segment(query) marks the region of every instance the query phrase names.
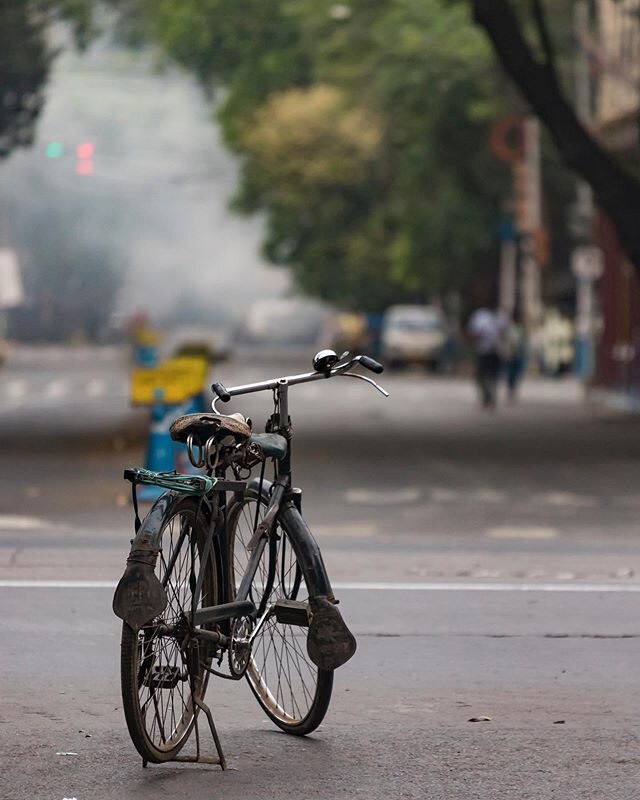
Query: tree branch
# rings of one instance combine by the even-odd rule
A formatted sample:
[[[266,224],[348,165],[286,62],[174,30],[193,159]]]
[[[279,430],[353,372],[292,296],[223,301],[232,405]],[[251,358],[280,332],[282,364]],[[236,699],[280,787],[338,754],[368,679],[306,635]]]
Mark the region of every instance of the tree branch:
[[[640,181],[622,168],[605,150],[581,122],[561,87],[555,70],[537,61],[525,37],[520,23],[509,0],[470,0],[475,22],[484,28],[502,65],[547,129],[565,162],[592,187],[599,205],[615,226],[622,244],[636,268],[640,271]]]
[[[556,63],[555,50],[547,22],[546,14],[542,0],[531,0],[532,11],[541,45],[544,53],[547,66],[555,72],[556,68]]]

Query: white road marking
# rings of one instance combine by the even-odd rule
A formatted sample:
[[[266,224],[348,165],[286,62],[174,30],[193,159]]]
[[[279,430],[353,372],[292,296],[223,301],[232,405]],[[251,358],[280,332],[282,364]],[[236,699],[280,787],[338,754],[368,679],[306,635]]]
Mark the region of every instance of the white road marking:
[[[595,498],[570,492],[563,492],[557,491],[542,494],[533,499],[543,505],[549,505],[560,508],[592,508],[597,507],[599,501]]]
[[[387,490],[349,489],[344,494],[344,498],[347,502],[355,504],[390,505],[394,505],[409,502],[414,502],[420,499],[422,493],[420,489],[415,487],[410,487],[405,489]]]
[[[501,526],[488,529],[485,532],[485,536],[492,539],[513,540],[548,540],[557,538],[558,534],[557,529],[550,527],[524,526]]]
[[[63,380],[58,379],[50,382],[46,387],[42,395],[48,399],[59,399],[65,396],[68,392],[68,384]]]
[[[522,583],[442,582],[418,583],[388,582],[334,582],[331,587],[338,590],[375,591],[406,591],[491,592],[536,592],[559,593],[569,592],[582,593],[640,593],[640,583],[619,584],[573,583]]]
[[[378,527],[374,524],[363,522],[365,523],[350,523],[326,525],[314,525],[314,534],[328,537],[337,536],[341,538],[367,538],[375,536],[378,532]]]
[[[430,490],[431,499],[435,502],[457,502],[461,497],[461,493],[458,491],[445,488],[439,488],[437,487]]]
[[[558,593],[640,593],[640,583],[533,583],[433,582],[429,583],[381,582],[338,582],[331,584],[335,590],[345,591],[450,592],[510,592],[514,593],[527,592]],[[118,583],[114,581],[87,580],[0,579],[0,588],[85,589],[114,589]]]
[[[14,400],[20,399],[25,395],[27,390],[27,386],[25,381],[21,379],[14,379],[7,385],[6,389],[6,393],[8,397]]]
[[[45,520],[33,517],[14,515],[0,515],[0,530],[32,530],[51,529],[61,527],[55,523]]]
[[[86,386],[86,392],[88,396],[93,398],[101,396],[105,394],[106,385],[104,381],[100,379],[92,379]]]

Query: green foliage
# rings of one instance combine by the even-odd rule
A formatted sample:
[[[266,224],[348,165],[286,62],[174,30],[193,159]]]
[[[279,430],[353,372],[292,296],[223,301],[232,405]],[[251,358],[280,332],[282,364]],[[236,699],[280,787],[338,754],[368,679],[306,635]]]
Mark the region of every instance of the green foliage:
[[[132,0],[142,12],[148,29],[166,52],[192,72],[206,87],[225,86],[225,94],[219,113],[228,143],[244,156],[243,180],[235,205],[246,211],[265,210],[269,224],[265,252],[275,262],[289,266],[305,290],[346,307],[372,309],[409,298],[426,298],[449,289],[465,287],[478,270],[492,268],[496,262],[494,234],[499,205],[509,181],[507,170],[496,164],[486,145],[490,121],[502,111],[502,101],[496,97],[492,57],[483,36],[472,24],[466,6],[449,6],[445,0],[353,0],[345,4],[320,0],[146,0]]]
[[[55,54],[49,43],[49,29],[55,21],[63,19],[71,23],[78,45],[83,46],[90,36],[92,19],[91,10],[91,0],[6,0],[0,4],[0,159],[7,156],[15,147],[28,146],[33,142],[35,124],[44,104],[44,93],[50,67]]]

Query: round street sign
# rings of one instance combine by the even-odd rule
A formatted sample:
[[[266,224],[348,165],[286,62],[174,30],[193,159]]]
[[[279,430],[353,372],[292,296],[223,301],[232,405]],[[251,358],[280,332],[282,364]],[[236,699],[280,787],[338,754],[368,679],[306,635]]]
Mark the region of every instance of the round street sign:
[[[603,254],[600,248],[596,246],[581,246],[574,250],[571,257],[571,269],[574,276],[579,279],[591,281],[596,281],[602,276],[604,268]]]

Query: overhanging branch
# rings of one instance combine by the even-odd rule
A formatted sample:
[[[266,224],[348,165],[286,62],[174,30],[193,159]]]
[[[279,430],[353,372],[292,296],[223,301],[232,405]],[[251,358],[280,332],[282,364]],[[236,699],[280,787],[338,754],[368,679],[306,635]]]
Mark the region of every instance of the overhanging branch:
[[[501,64],[547,129],[565,162],[592,187],[600,206],[615,226],[622,244],[636,268],[640,269],[640,182],[617,163],[582,124],[561,87],[555,71],[536,59],[525,37],[519,20],[509,0],[470,0],[475,22],[485,29]]]
[[[556,68],[556,63],[555,50],[547,21],[546,13],[543,4],[543,0],[531,0],[532,13],[536,26],[542,49],[545,56],[546,65],[555,72]]]

